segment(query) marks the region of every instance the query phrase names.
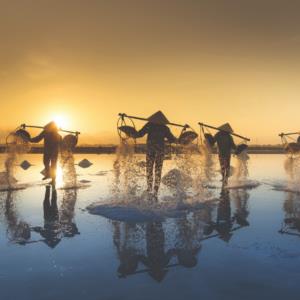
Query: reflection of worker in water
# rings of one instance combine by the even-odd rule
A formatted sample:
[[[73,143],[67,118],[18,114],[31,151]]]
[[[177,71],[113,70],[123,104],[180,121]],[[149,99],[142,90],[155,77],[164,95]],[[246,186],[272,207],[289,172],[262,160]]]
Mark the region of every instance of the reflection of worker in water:
[[[231,230],[233,226],[233,220],[231,217],[231,208],[229,195],[229,191],[226,189],[222,188],[220,196],[220,200],[218,206],[217,213],[216,230],[219,234],[219,237],[227,243],[230,239],[232,235]]]
[[[232,199],[230,197],[230,191],[223,186],[221,190],[219,203],[217,209],[217,217],[215,222],[211,221],[205,226],[204,233],[207,237],[205,239],[217,236],[226,242],[229,242],[233,234],[233,232],[242,228],[250,225],[247,219],[249,213],[247,205],[247,202],[249,195],[246,191],[232,191]],[[235,202],[236,211],[232,214],[231,204],[231,200]],[[213,236],[214,229],[218,233]],[[239,225],[234,227],[234,224]]]
[[[56,247],[61,240],[61,231],[59,221],[59,216],[57,204],[57,192],[54,188],[52,190],[51,200],[50,198],[51,190],[51,186],[46,186],[45,196],[43,204],[44,214],[44,227],[34,227],[33,230],[38,233],[44,238],[44,242],[50,247],[52,248]]]
[[[138,268],[139,260],[138,249],[133,245],[131,245],[131,233],[133,234],[135,242],[138,236],[138,229],[136,224],[121,223],[117,221],[112,222],[114,228],[113,239],[114,244],[116,248],[119,260],[120,260],[120,264],[118,268],[118,274],[120,278],[124,278],[129,275],[135,274]],[[121,236],[121,227],[122,225],[125,233],[124,237]]]
[[[43,179],[52,178],[52,182],[55,183],[56,173],[57,161],[60,147],[62,138],[58,131],[59,130],[55,122],[50,122],[45,126],[43,131],[37,136],[29,140],[34,143],[37,143],[44,139],[44,155],[43,159],[45,170],[45,175]]]
[[[235,222],[242,227],[250,225],[247,219],[249,215],[248,204],[249,194],[246,190],[240,189],[242,190],[237,189],[232,191],[232,199],[234,202],[236,209],[234,216]]]
[[[142,137],[147,134],[147,149],[146,158],[147,180],[147,191],[150,193],[154,192],[155,199],[157,196],[160,184],[164,157],[165,151],[165,146],[166,140],[171,143],[177,142],[175,138],[168,127],[166,126],[169,122],[162,112],[159,111],[157,112],[147,119],[150,121],[137,133],[137,138]],[[155,173],[154,188],[153,186],[153,168],[155,169]]]
[[[220,131],[214,137],[216,142],[217,142],[219,158],[222,176],[222,181],[227,184],[228,178],[230,175],[230,167],[231,155],[231,151],[236,148],[236,146],[230,133],[233,133],[231,126],[227,123],[219,127]]]
[[[172,256],[176,255],[175,250],[171,249],[165,252],[165,236],[162,224],[161,222],[154,222],[146,224],[146,240],[147,256],[141,256],[140,260],[141,260],[144,265],[149,268],[148,272],[151,277],[160,283],[163,280],[167,272],[166,268],[167,268]]]
[[[176,239],[176,252],[178,263],[184,267],[189,268],[195,267],[197,264],[197,256],[201,249],[201,240],[202,236],[203,222],[199,222],[198,218],[194,216],[195,212],[190,219],[186,216],[183,218],[177,220],[178,231],[178,235]]]
[[[298,194],[289,192],[288,194],[287,192],[287,197],[284,203],[284,207],[283,208],[285,212],[285,216],[283,225],[284,227],[278,232],[283,233],[285,233],[293,235],[297,235],[300,236],[300,198]]]
[[[15,242],[19,244],[25,244],[29,240],[31,236],[30,229],[29,225],[25,222],[23,221],[19,221],[19,217],[17,212],[14,199],[15,201],[14,195],[15,197],[15,192],[13,191],[8,191],[7,194],[4,209],[4,213],[7,223],[7,230],[8,238],[10,241]]]

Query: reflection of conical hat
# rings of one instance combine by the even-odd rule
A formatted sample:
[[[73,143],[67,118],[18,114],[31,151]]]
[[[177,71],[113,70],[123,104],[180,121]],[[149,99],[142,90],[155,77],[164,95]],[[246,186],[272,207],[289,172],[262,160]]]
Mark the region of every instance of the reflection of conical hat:
[[[163,269],[157,268],[159,269],[152,268],[154,269],[150,269],[148,272],[151,277],[158,282],[161,282],[165,277],[168,272],[168,270],[161,268]]]
[[[160,111],[159,111],[155,113],[148,118],[148,121],[152,123],[161,124],[165,124],[169,123],[169,122],[165,115]]]
[[[226,123],[224,124],[219,127],[218,128],[218,129],[231,133],[233,133],[233,130],[229,123]]]

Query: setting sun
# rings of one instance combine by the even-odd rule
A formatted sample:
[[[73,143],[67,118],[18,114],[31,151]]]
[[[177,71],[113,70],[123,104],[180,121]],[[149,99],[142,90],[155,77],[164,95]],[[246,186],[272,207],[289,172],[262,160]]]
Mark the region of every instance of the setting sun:
[[[60,129],[67,129],[69,126],[69,121],[67,117],[63,115],[56,115],[52,117],[51,120],[53,120]]]

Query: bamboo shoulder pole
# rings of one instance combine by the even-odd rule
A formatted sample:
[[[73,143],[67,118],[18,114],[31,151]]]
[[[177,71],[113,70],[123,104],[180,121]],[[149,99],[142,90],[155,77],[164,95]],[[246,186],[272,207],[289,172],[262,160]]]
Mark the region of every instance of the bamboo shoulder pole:
[[[22,128],[31,128],[44,129],[44,127],[43,126],[39,126],[31,125],[22,124],[21,127]],[[69,133],[78,135],[81,133],[77,131],[72,131],[66,130],[59,128],[59,131],[66,132],[64,133]]]
[[[198,124],[201,126],[202,126],[213,129],[220,131],[228,132],[226,131],[225,131],[213,126],[199,122]],[[250,139],[248,138],[235,133],[229,133],[232,135],[238,137],[247,141],[250,141]]]
[[[300,134],[299,130],[298,132],[284,133],[280,133],[279,135],[280,137],[292,135]]]
[[[134,116],[130,116],[124,113],[119,113],[119,116],[122,117],[127,117],[133,119],[145,121],[147,121],[148,123],[148,119],[147,118],[143,118]],[[169,125],[180,127],[183,128],[187,128],[191,127],[189,125],[185,125],[174,123],[169,122],[169,123],[166,124]]]

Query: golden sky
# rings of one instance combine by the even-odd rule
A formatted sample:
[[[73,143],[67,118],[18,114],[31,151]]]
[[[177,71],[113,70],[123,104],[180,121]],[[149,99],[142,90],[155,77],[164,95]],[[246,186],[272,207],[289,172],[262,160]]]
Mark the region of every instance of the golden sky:
[[[121,0],[117,1],[75,0],[0,0],[0,100],[1,105],[0,136],[22,123],[42,125],[54,118],[61,118],[67,128],[82,131],[81,143],[109,143],[117,141],[116,128],[117,114],[121,112],[146,117],[158,110],[162,110],[172,122],[187,123],[196,128],[199,120],[216,126],[229,121],[236,132],[250,137],[253,143],[279,143],[278,132],[300,130],[300,72],[299,56],[300,50],[300,36],[299,1],[255,0],[250,1],[230,0],[206,1],[180,0]]]

